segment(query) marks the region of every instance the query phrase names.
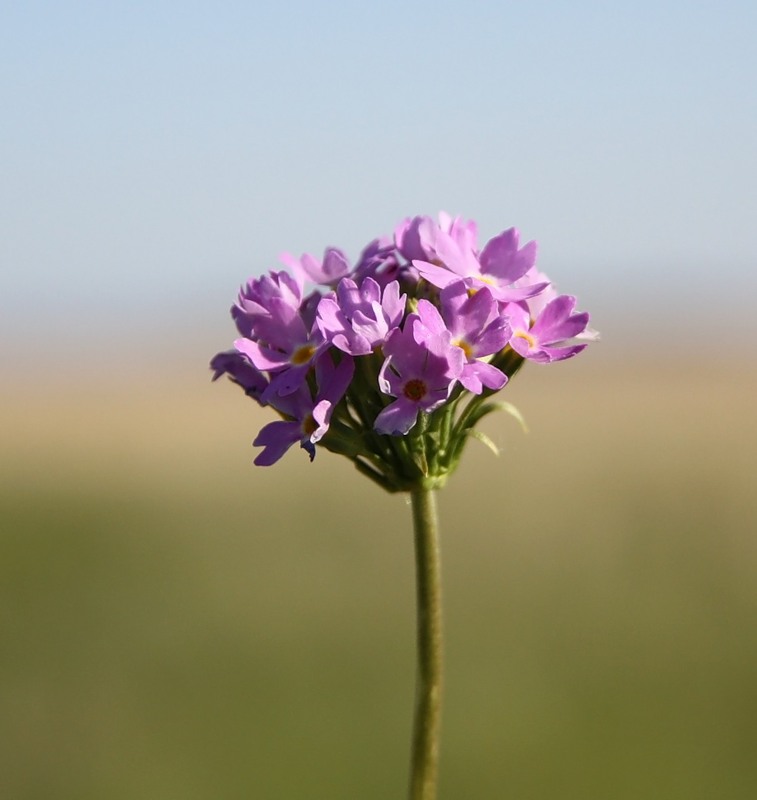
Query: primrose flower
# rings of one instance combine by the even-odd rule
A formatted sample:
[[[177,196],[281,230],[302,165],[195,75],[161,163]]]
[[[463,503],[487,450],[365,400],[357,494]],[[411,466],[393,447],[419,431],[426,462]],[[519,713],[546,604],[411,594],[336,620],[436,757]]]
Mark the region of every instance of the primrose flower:
[[[350,272],[350,264],[345,254],[338,248],[330,247],[325,250],[323,259],[319,262],[312,254],[304,253],[299,260],[287,252],[280,254],[279,259],[291,269],[295,276],[302,284],[309,282],[319,285],[332,285]]]
[[[478,359],[497,353],[506,346],[512,334],[508,318],[499,312],[499,306],[488,288],[481,289],[470,296],[463,281],[457,281],[446,286],[440,293],[441,312],[425,298],[418,301],[417,313],[419,318],[414,327],[415,340],[423,341],[430,336],[447,331],[451,333],[451,343],[463,350],[465,362],[459,381],[467,390],[479,395],[485,387],[495,390],[501,389],[507,381],[507,377],[499,368]]]
[[[356,282],[368,277],[373,278],[380,286],[384,287],[390,282],[406,275],[410,270],[417,276],[416,271],[400,262],[393,240],[387,237],[380,237],[370,242],[364,249],[360,255],[352,277]]]
[[[259,370],[275,374],[262,396],[263,402],[269,402],[272,396],[289,394],[297,390],[304,380],[314,360],[325,348],[327,344],[321,332],[311,321],[313,305],[308,297],[299,308],[295,308],[280,298],[274,297],[269,300],[268,313],[256,315],[251,318],[251,336],[236,339],[234,345],[237,351],[249,359],[253,366]]]
[[[526,285],[541,282],[547,282],[548,286],[544,291],[537,295],[526,299],[525,306],[528,310],[529,314],[531,320],[535,320],[541,313],[548,304],[559,296],[556,288],[545,274],[539,271],[534,267],[524,276],[522,285]],[[576,334],[573,338],[587,342],[599,341],[599,332],[588,326],[584,330]],[[517,285],[521,285],[519,281]]]
[[[475,221],[467,221],[460,217],[453,218],[440,211],[438,224],[429,216],[419,216],[403,220],[395,229],[394,236],[397,249],[408,261],[420,260],[435,263],[441,263],[439,254],[436,248],[437,242],[451,240],[462,251],[475,251],[477,247],[477,227]]]
[[[302,284],[285,271],[273,272],[248,282],[240,290],[237,303],[230,311],[241,336],[253,337],[258,333],[253,328],[263,322],[263,335],[265,331],[265,319],[275,314],[275,307],[282,304],[298,310],[302,301]]]
[[[380,286],[373,278],[366,277],[359,286],[350,278],[343,278],[337,286],[336,296],[324,296],[318,305],[316,323],[326,340],[343,351],[352,355],[366,355],[385,341],[389,332],[401,324],[406,304],[406,295],[399,296],[399,282],[393,281],[386,286],[382,293]]]
[[[240,386],[247,395],[259,401],[264,391],[268,385],[268,381],[263,373],[257,369],[244,357],[238,351],[225,351],[217,354],[210,362],[210,366],[214,373],[212,380],[216,380],[224,374],[228,375],[231,381]]]
[[[498,302],[515,302],[538,294],[548,286],[547,282],[524,286],[513,285],[533,267],[536,257],[536,243],[532,241],[519,248],[519,234],[515,228],[510,228],[488,241],[479,255],[475,248],[475,239],[472,228],[450,229],[450,233],[438,227],[427,234],[432,239],[435,256],[433,262],[414,258],[413,264],[424,279],[438,288],[443,288],[453,282],[462,278],[469,289],[488,287]]]
[[[418,317],[411,314],[406,321],[403,329],[395,329],[382,349],[386,357],[379,374],[380,391],[398,398],[380,412],[374,423],[374,429],[380,433],[395,435],[404,435],[416,424],[418,412],[431,412],[447,400],[455,382],[462,373],[465,357],[462,349],[451,344],[451,334],[447,330],[431,333],[419,343],[414,336],[413,327]]]
[[[586,344],[571,344],[570,341],[586,331],[589,320],[589,313],[573,313],[576,303],[576,298],[568,295],[560,295],[547,303],[532,323],[529,311],[520,304],[509,304],[504,311],[509,315],[513,333],[509,343],[512,348],[524,358],[535,362],[546,363],[568,359],[585,349]]]
[[[253,444],[265,448],[253,461],[258,466],[268,466],[278,461],[293,444],[299,442],[301,447],[307,451],[312,461],[315,456],[315,446],[328,431],[333,410],[345,393],[354,375],[354,361],[345,356],[336,367],[328,353],[315,363],[315,374],[317,389],[314,398],[308,385],[303,383],[292,393],[274,398],[271,405],[282,414],[283,419],[269,423],[261,429]]]

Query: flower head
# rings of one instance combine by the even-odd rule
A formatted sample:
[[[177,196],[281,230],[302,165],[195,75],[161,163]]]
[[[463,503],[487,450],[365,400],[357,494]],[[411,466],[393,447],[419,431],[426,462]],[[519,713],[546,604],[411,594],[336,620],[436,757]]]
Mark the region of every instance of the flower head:
[[[520,244],[518,230],[510,227],[479,248],[476,222],[441,213],[437,219],[422,215],[402,220],[391,238],[378,236],[363,250],[353,268],[342,250],[329,246],[320,261],[310,254],[281,256],[292,272],[274,271],[245,283],[231,312],[239,333],[232,350],[219,353],[210,361],[214,380],[225,374],[259,404],[271,406],[281,418],[265,425],[253,442],[263,450],[254,458],[257,465],[271,465],[297,442],[313,458],[317,444],[349,458],[365,474],[390,491],[440,485],[454,469],[469,438],[486,439],[475,427],[481,418],[502,405],[487,399],[503,388],[526,360],[546,363],[568,359],[584,349],[597,334],[588,327],[588,314],[575,312],[575,297],[558,294],[551,282],[536,266],[536,242]]]

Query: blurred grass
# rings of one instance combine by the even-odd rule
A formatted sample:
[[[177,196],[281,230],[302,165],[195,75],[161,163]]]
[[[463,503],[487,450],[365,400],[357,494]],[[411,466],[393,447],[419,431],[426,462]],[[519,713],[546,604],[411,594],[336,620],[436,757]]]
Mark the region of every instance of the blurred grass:
[[[202,798],[399,798],[405,793],[414,674],[412,555],[409,510],[403,497],[384,496],[341,460],[321,452],[312,466],[299,451],[268,471],[252,467],[250,441],[266,417],[230,385],[210,385],[201,364],[194,376],[124,376],[120,383],[17,388],[2,395],[0,480],[0,797],[18,800],[191,800]],[[527,436],[507,416],[490,421],[485,431],[505,449],[498,460],[473,441],[460,470],[441,496],[447,661],[440,798],[737,800],[757,797],[757,497],[757,427],[752,419],[757,372],[724,365],[706,373],[672,364],[605,366],[587,357],[585,362],[524,370],[508,391],[531,425]]]

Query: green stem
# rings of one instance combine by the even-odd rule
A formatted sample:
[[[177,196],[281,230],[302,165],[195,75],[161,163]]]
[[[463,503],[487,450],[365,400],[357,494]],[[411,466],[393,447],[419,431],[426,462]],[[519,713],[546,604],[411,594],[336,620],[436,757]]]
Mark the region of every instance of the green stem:
[[[417,487],[411,491],[415,540],[416,568],[418,665],[409,796],[410,800],[435,800],[436,794],[442,679],[441,577],[438,527],[434,489]]]

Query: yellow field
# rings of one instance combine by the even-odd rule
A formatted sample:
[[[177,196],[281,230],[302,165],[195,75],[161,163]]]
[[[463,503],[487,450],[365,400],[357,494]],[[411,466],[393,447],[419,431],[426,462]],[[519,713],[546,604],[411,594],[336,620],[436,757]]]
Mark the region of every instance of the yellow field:
[[[270,469],[253,468],[251,440],[268,417],[230,384],[211,385],[203,363],[195,371],[170,377],[130,376],[94,385],[91,380],[10,390],[0,402],[0,797],[15,800],[383,799],[404,797],[414,681],[412,550],[409,509],[403,496],[385,496],[336,456],[321,451],[312,466],[298,450]],[[498,459],[474,440],[441,499],[447,659],[440,798],[467,800],[753,800],[757,795],[757,430],[754,418],[757,370],[733,366],[627,363],[609,366],[589,356],[572,364],[526,368],[506,393],[530,423],[526,436],[509,416],[489,420],[485,430],[504,450]]]

